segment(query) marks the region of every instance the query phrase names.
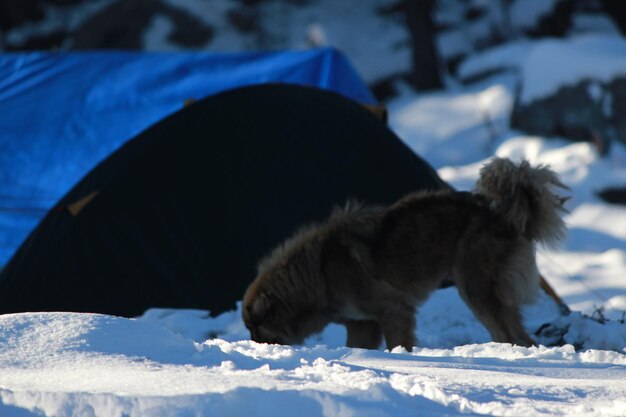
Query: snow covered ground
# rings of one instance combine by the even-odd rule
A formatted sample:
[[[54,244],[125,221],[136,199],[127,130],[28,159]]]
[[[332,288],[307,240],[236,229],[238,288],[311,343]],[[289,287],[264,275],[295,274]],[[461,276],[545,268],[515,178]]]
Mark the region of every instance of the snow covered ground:
[[[551,300],[544,296],[526,310],[526,325],[531,333],[547,322],[556,323],[565,346],[526,348],[490,342],[488,333],[464,305],[454,288],[440,290],[419,310],[417,328],[420,346],[412,351],[369,351],[342,347],[346,332],[336,325],[298,347],[264,345],[251,342],[237,310],[212,319],[204,311],[150,310],[137,319],[74,313],[30,313],[0,316],[0,416],[236,416],[446,416],[469,415],[526,416],[626,416],[626,325],[620,322],[626,309],[626,208],[606,205],[593,192],[604,185],[620,185],[626,181],[626,148],[616,145],[607,158],[600,158],[592,144],[525,136],[507,128],[514,87],[514,77],[505,74],[471,87],[419,96],[407,90],[389,104],[392,126],[409,145],[436,166],[442,176],[459,189],[470,189],[484,160],[495,154],[550,164],[573,190],[567,218],[571,233],[561,249],[539,253],[540,269],[575,313],[564,318]],[[604,324],[582,317],[599,309],[610,321]],[[545,345],[555,341],[547,333],[537,339]]]
[[[599,350],[576,353],[572,347],[530,349],[492,343],[468,345],[450,349],[416,349],[413,353],[372,351],[318,345],[297,348],[215,339],[200,344],[151,322],[88,314],[33,314],[0,317],[2,332],[0,391],[2,416],[290,416],[399,416],[512,415],[623,416],[626,408],[626,359],[622,354]],[[193,322],[194,312],[187,312]]]

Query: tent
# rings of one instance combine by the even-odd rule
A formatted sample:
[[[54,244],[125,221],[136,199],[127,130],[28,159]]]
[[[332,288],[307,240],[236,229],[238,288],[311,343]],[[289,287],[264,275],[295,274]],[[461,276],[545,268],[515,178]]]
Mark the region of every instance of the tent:
[[[270,84],[239,88],[205,98],[173,114],[134,137],[85,176],[46,216],[24,243],[0,275],[0,312],[55,310],[97,312],[127,316],[139,315],[149,307],[202,308],[217,314],[233,307],[255,275],[257,261],[301,225],[326,218],[333,207],[351,198],[374,204],[389,204],[409,191],[447,187],[428,164],[414,154],[378,119],[358,103],[339,94],[316,88],[282,84]]]
[[[96,52],[59,53],[45,52],[0,54],[0,267],[5,264],[20,244],[51,207],[91,169],[129,139],[164,117],[180,109],[188,98],[198,99],[239,86],[271,82],[281,82],[315,86],[337,92],[360,102],[375,103],[371,93],[342,54],[332,49],[316,49],[296,52],[248,53],[243,54],[182,52],[172,53]]]

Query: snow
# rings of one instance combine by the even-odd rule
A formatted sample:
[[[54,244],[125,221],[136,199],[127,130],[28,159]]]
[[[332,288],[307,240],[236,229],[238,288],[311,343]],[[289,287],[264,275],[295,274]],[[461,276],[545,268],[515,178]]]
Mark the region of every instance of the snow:
[[[352,1],[318,0],[314,2],[267,2],[259,4],[255,9],[263,23],[263,36],[237,33],[228,23],[227,15],[229,11],[237,9],[238,3],[232,0],[165,0],[174,6],[182,8],[202,20],[215,29],[215,38],[202,49],[214,51],[222,51],[268,49],[300,49],[314,46],[331,46],[345,53],[363,78],[369,83],[409,69],[411,64],[409,35],[403,24],[380,15],[377,10],[394,5],[392,0],[369,0],[364,7],[356,7]],[[145,39],[146,50],[168,49],[169,44],[162,30],[154,30],[150,37]],[[346,30],[346,20],[354,30],[366,32],[357,35],[351,30]],[[377,36],[366,36],[374,32]]]
[[[174,26],[171,20],[166,15],[160,14],[156,14],[151,20],[150,24],[143,34],[143,42],[145,50],[175,51],[180,48],[169,40],[169,37],[174,30]]]
[[[25,313],[0,317],[1,340],[0,349],[0,415],[93,416],[204,416],[243,415],[272,416],[413,415],[416,409],[429,416],[454,415],[550,415],[621,416],[626,408],[623,393],[626,388],[626,356],[616,352],[596,350],[576,352],[572,346],[524,348],[495,343],[473,344],[448,348],[417,348],[411,353],[398,349],[391,352],[370,351],[322,345],[295,347],[257,344],[248,340],[229,341],[216,339],[198,343],[145,319],[129,319],[91,314],[69,313]]]
[[[494,150],[492,140],[508,131],[509,117],[514,102],[513,89],[515,79],[505,75],[488,83],[463,89],[431,94],[426,97],[417,99],[409,94],[405,94],[388,105],[390,113],[390,124],[402,139],[417,153],[423,157],[436,168],[447,166],[463,166],[483,159],[492,154]]]
[[[563,40],[552,39],[536,41],[522,40],[507,43],[472,55],[459,66],[458,75],[462,81],[499,71],[508,70],[519,73],[521,87],[520,102],[524,104],[550,96],[565,86],[574,86],[583,81],[590,81],[588,92],[597,102],[604,98],[602,84],[607,83],[618,77],[626,77],[626,39],[615,34],[599,33],[590,34],[586,33]]]
[[[482,165],[493,155],[529,160],[534,164],[549,164],[571,189],[566,218],[570,233],[563,245],[554,251],[538,248],[539,269],[573,312],[566,316],[546,294],[524,309],[525,326],[541,345],[527,348],[493,342],[453,288],[439,290],[418,310],[416,332],[420,345],[410,353],[400,349],[371,351],[344,347],[345,329],[334,324],[297,347],[252,343],[238,309],[212,318],[207,311],[153,309],[134,319],[83,313],[26,313],[0,316],[0,416],[92,417],[231,416],[450,416],[473,415],[516,416],[626,416],[626,207],[606,204],[595,195],[604,186],[623,186],[626,181],[626,148],[617,142],[606,157],[600,157],[592,144],[526,135],[508,128],[518,80],[523,80],[525,100],[536,99],[587,77],[601,83],[626,72],[624,41],[615,37],[579,35],[566,40],[525,41],[478,54],[461,67],[469,77],[496,68],[518,69],[467,86],[421,95],[398,83],[399,96],[389,102],[390,125],[408,146],[430,162],[444,179],[460,190],[471,189]],[[367,77],[376,78],[392,67],[401,69],[404,58],[374,66],[379,46],[366,46],[365,36],[353,41],[336,26],[311,11],[308,18],[297,21],[322,41],[342,43],[364,59],[356,66],[370,67]],[[158,15],[144,38],[149,47],[162,48],[172,23]],[[391,30],[380,36],[380,45],[390,45],[403,37]],[[188,10],[207,7],[203,0],[180,1]],[[217,1],[215,12],[226,11],[232,2]],[[329,9],[343,7],[338,1],[319,1]],[[354,11],[354,18],[366,20],[365,11]],[[244,35],[237,42],[251,42]]]
[[[500,45],[472,55],[462,62],[458,70],[458,75],[461,80],[468,79],[493,72],[505,70],[516,70],[521,67],[533,45],[530,41],[521,40]]]
[[[352,1],[318,0],[314,2],[304,1],[267,1],[252,6],[252,13],[258,15],[262,34],[239,31],[230,22],[229,13],[246,8],[242,3],[256,3],[233,0],[162,0],[175,8],[180,9],[199,19],[214,30],[214,37],[204,45],[196,46],[195,50],[219,52],[295,49],[304,49],[313,46],[332,46],[346,54],[351,62],[368,83],[410,70],[411,63],[410,36],[405,27],[402,14],[398,14],[396,18],[382,15],[379,10],[395,5],[394,0],[369,0],[362,6],[356,7]],[[111,4],[113,0],[98,0],[69,7],[45,6],[45,19],[41,22],[24,24],[3,34],[5,42],[15,45],[20,45],[30,38],[36,36],[45,36],[57,31],[73,32],[91,16]],[[175,26],[170,17],[160,13],[153,18],[143,36],[143,51],[167,51],[181,48],[168,38]],[[350,22],[349,27],[361,32],[357,37],[352,29],[346,30],[346,21]],[[70,42],[59,47],[64,50],[71,46]],[[367,36],[373,32],[377,36]]]
[[[522,66],[522,89],[520,99],[521,103],[528,103],[548,96],[565,86],[573,86],[582,81],[591,80],[607,83],[619,76],[626,77],[626,40],[622,37],[603,34],[586,34],[577,36],[567,40],[545,40],[537,42],[528,55]]]
[[[615,36],[619,35],[619,30],[613,21],[608,16],[601,14],[591,14],[580,13],[573,16],[572,28],[571,32],[576,33],[587,33],[591,32],[600,33],[611,34]]]
[[[8,31],[4,34],[6,42],[18,45],[25,43],[29,38],[48,35],[57,31],[64,31],[71,32],[77,29],[81,23],[96,13],[100,11],[106,6],[106,2],[97,1],[85,2],[78,4],[71,8],[55,7],[48,4],[41,5],[46,18],[39,22],[29,22]]]
[[[514,27],[523,28],[533,28],[541,18],[551,13],[559,2],[563,0],[515,0],[510,7],[511,23]]]

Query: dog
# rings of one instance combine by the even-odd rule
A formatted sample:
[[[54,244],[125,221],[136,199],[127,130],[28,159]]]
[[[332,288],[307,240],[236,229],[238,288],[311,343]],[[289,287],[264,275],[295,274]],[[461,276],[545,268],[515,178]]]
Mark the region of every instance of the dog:
[[[303,228],[269,254],[258,266],[258,275],[245,292],[242,308],[243,320],[255,342],[301,345],[306,337],[322,331],[329,322],[342,323],[347,329],[347,347],[378,349],[384,337],[388,350],[400,346],[409,351],[418,343],[414,334],[416,307],[445,281],[450,280],[456,285],[463,300],[488,330],[494,341],[526,346],[535,344],[522,325],[520,306],[532,301],[539,287],[539,275],[535,258],[536,244],[554,246],[565,237],[566,227],[561,217],[566,199],[554,193],[557,188],[568,189],[547,166],[532,167],[526,160],[516,164],[506,158],[495,158],[480,169],[480,175],[473,192],[440,191],[409,194],[387,208],[373,208],[349,202],[344,208],[335,210],[326,222]]]

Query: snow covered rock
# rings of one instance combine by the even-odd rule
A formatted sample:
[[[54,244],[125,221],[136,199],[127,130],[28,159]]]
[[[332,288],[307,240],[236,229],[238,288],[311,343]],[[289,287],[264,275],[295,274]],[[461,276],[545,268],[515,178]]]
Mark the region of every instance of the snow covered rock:
[[[494,0],[476,1],[438,0],[434,19],[439,30],[437,42],[441,58],[445,61],[450,73],[465,78],[463,74],[457,72],[459,64],[476,54],[509,42],[529,38],[554,37],[563,37],[572,29],[575,9],[573,0],[520,0],[500,1]]]
[[[166,36],[168,41],[181,47],[202,47],[213,38],[213,29],[208,25],[186,11],[159,0],[143,0],[130,2],[119,0],[112,3],[87,19],[78,27],[74,35],[73,49],[114,48],[142,49],[144,40],[144,33],[149,29],[167,32]],[[119,18],[124,15],[124,19]]]
[[[512,114],[511,127],[535,134],[550,136],[562,136],[576,140],[593,141],[603,152],[607,151],[610,143],[616,139],[626,144],[626,121],[619,117],[626,109],[626,39],[614,36],[587,35],[565,41],[548,40],[538,43],[530,52],[521,69],[521,85]]]

